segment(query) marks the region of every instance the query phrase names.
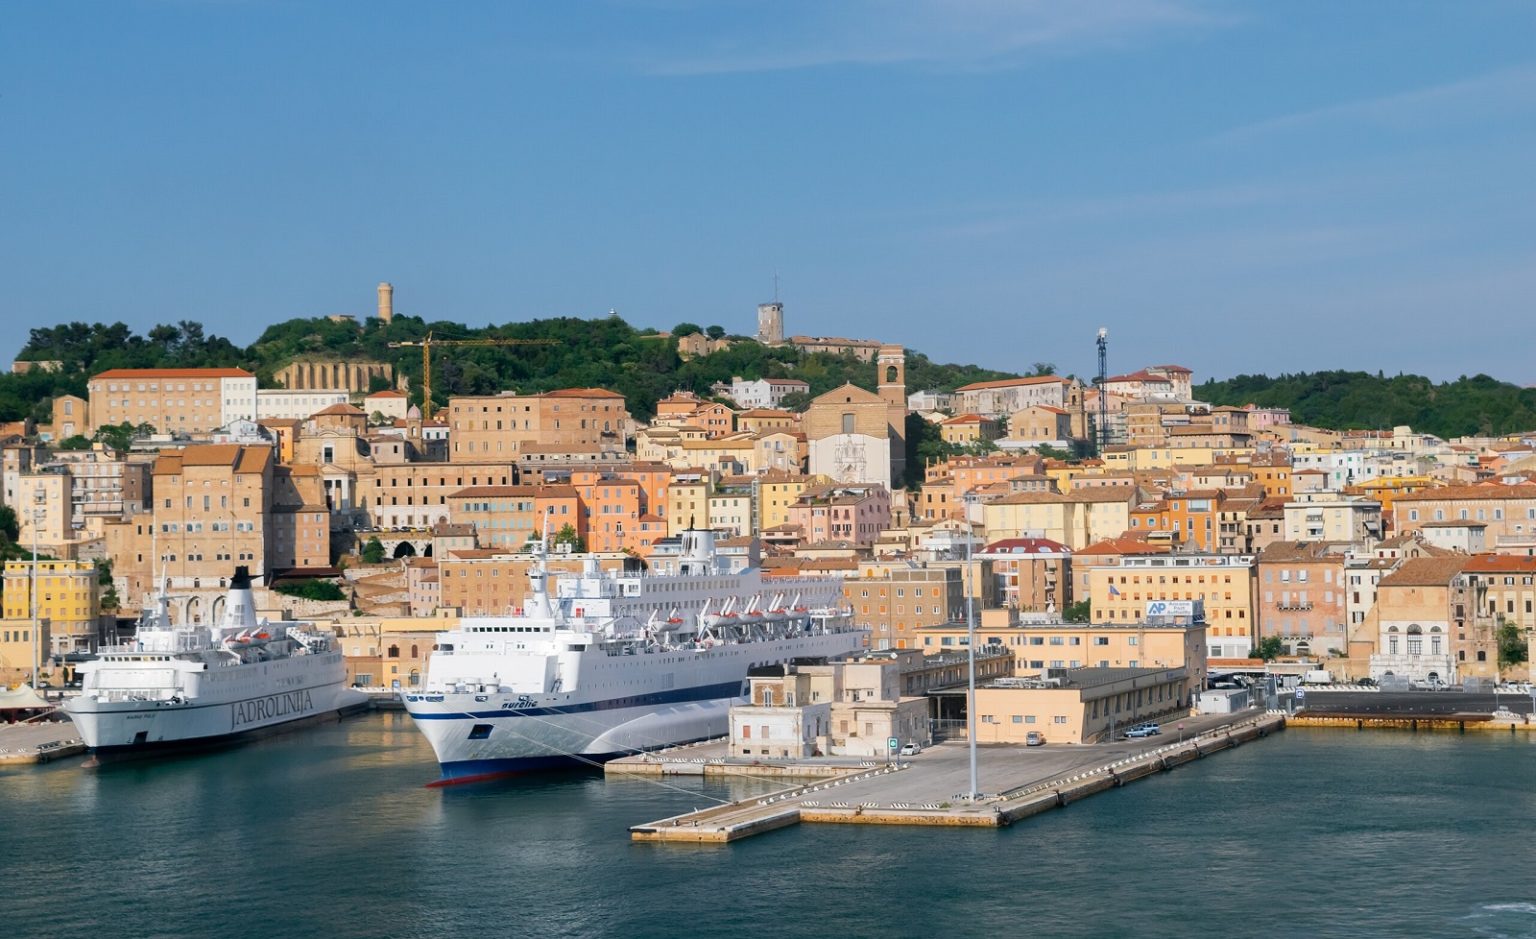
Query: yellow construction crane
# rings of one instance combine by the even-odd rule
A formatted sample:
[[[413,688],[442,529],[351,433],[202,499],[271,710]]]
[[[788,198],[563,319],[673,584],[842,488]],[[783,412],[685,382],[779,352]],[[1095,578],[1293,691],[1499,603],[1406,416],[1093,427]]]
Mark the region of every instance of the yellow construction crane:
[[[432,411],[431,402],[431,349],[435,346],[504,346],[555,345],[559,343],[555,340],[535,339],[491,338],[475,339],[438,339],[430,332],[423,340],[394,342],[387,343],[389,348],[421,347],[423,359],[422,398],[422,414],[424,419],[430,419]]]

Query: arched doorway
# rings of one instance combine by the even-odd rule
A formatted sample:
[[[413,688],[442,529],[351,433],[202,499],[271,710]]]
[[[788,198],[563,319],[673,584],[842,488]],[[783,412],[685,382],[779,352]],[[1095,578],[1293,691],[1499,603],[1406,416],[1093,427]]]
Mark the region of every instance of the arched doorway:
[[[397,559],[417,556],[415,546],[409,541],[403,540],[397,544],[392,556]]]

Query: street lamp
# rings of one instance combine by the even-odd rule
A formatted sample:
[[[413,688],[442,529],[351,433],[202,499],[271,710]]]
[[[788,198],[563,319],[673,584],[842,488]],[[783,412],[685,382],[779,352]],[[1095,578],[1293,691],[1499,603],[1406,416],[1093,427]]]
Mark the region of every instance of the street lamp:
[[[39,531],[46,512],[46,494],[40,486],[33,492],[32,531],[31,596],[30,600],[31,614],[31,629],[33,653],[31,684],[34,691],[38,686],[38,678],[40,667],[40,644],[38,602],[38,569]]]
[[[966,564],[968,576],[965,580],[968,639],[968,682],[967,695],[969,766],[969,785],[968,798],[974,802],[980,798],[977,774],[977,722],[979,718],[976,711],[976,678],[975,665],[976,629],[974,605],[970,581],[974,581],[973,558],[973,542],[974,530],[968,527],[966,542]]]

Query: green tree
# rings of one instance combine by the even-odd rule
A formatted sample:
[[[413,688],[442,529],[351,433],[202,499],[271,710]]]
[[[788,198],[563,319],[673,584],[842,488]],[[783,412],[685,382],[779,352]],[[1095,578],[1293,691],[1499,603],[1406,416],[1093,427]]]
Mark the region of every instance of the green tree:
[[[1498,656],[1499,666],[1503,668],[1524,663],[1528,658],[1528,649],[1525,637],[1517,624],[1504,621],[1497,630]]]
[[[718,340],[724,338],[726,334],[725,329],[718,325],[710,325],[705,331],[708,338],[712,340]]]
[[[571,524],[567,523],[553,536],[553,543],[557,545],[568,544],[573,552],[583,553],[588,550],[585,541]]]
[[[385,549],[379,537],[375,535],[369,538],[362,549],[361,556],[363,563],[370,564],[379,564],[385,560]]]
[[[1086,624],[1091,622],[1091,603],[1088,599],[1065,606],[1063,617],[1066,622]]]
[[[57,445],[57,449],[68,451],[81,451],[90,449],[92,445],[92,440],[82,435],[77,434],[60,441]]]
[[[98,585],[104,588],[100,597],[100,606],[103,611],[114,611],[118,609],[120,601],[115,588],[112,559],[106,558],[94,562],[97,571]]]
[[[685,321],[679,323],[672,328],[671,335],[677,337],[681,337],[695,334],[703,331],[701,327],[697,324]]]
[[[279,583],[273,587],[276,592],[291,596],[317,601],[340,601],[346,599],[346,593],[339,585],[331,581],[315,579]]]
[[[17,541],[19,534],[19,526],[17,517],[13,508],[8,505],[0,505],[0,536],[3,536],[4,540],[13,544]]]
[[[1262,638],[1254,648],[1254,656],[1267,662],[1277,659],[1286,652],[1285,647],[1281,637],[1272,636]]]
[[[780,400],[779,408],[783,410],[797,412],[805,410],[812,400],[812,396],[807,392],[795,391],[784,395]]]

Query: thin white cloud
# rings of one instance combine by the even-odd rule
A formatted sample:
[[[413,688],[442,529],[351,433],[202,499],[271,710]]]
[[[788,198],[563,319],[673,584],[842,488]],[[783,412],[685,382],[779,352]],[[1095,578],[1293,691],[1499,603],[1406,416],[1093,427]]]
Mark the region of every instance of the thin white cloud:
[[[1392,130],[1441,129],[1448,123],[1477,123],[1491,118],[1504,119],[1512,112],[1536,110],[1536,66],[1518,66],[1424,88],[1344,102],[1255,122],[1222,132],[1208,139],[1213,143],[1243,143],[1303,130],[1367,125]]]
[[[845,65],[878,66],[909,64],[961,70],[1017,67],[1033,54],[1078,52],[1088,48],[1121,44],[1155,33],[1196,30],[1229,24],[1233,18],[1210,13],[1196,0],[846,0],[842,2],[782,3],[771,6],[772,15],[754,23],[735,22],[724,32],[702,38],[703,49],[671,50],[642,57],[641,67],[652,74],[687,75],[773,71]]]

